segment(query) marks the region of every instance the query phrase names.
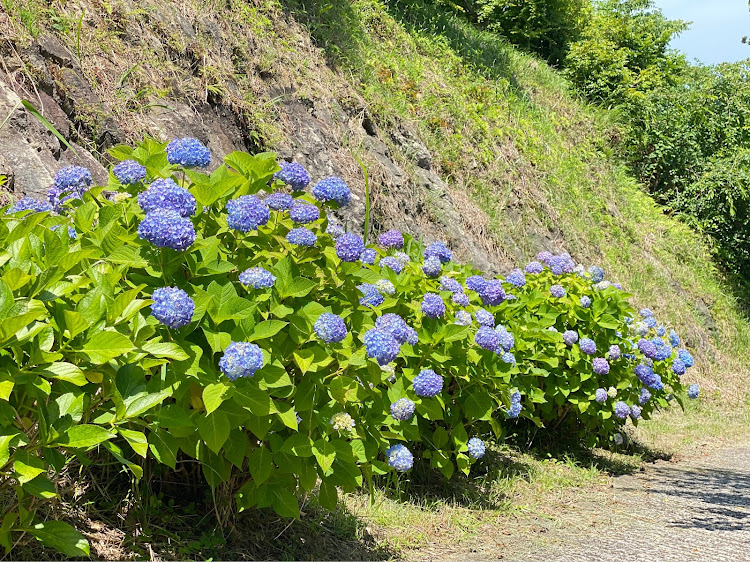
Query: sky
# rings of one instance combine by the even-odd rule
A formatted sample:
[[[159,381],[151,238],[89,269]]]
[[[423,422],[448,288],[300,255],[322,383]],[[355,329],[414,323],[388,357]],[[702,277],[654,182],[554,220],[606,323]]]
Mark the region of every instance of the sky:
[[[705,64],[715,64],[721,62],[733,62],[750,57],[750,45],[741,43],[741,38],[746,35],[750,36],[750,13],[747,0],[655,0],[655,4],[660,8],[665,16],[671,19],[680,19],[693,22],[689,30],[673,41],[670,46],[684,52],[690,60],[696,59]]]

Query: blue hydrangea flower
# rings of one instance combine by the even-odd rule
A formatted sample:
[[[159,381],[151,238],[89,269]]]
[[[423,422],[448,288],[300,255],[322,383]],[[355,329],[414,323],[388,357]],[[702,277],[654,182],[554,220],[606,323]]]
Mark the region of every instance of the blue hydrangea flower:
[[[616,416],[620,419],[626,419],[630,415],[631,411],[630,407],[626,403],[622,401],[618,401],[614,407],[614,412]]]
[[[187,138],[174,139],[167,145],[166,149],[168,162],[174,165],[178,165],[189,168],[194,167],[205,168],[210,164],[211,160],[210,150],[198,140],[194,138],[187,137]]]
[[[442,299],[439,295],[432,293],[427,293],[423,298],[421,305],[422,313],[431,318],[441,318],[445,313],[445,305]]]
[[[640,315],[645,318],[648,317],[652,317],[653,316],[653,312],[648,308],[644,308],[639,311],[639,313]]]
[[[381,246],[390,249],[402,249],[404,245],[404,239],[402,234],[398,230],[392,229],[380,234],[378,240]]]
[[[73,240],[77,239],[77,234],[75,229],[71,226],[69,226],[68,229],[68,233],[69,239]]]
[[[677,352],[680,359],[685,365],[688,369],[694,365],[694,360],[690,352],[685,349],[681,349]]]
[[[494,328],[499,337],[500,346],[503,350],[507,352],[511,350],[514,346],[514,337],[512,333],[506,329],[506,327],[502,325],[498,325]]]
[[[677,333],[673,330],[671,330],[669,335],[670,343],[673,348],[678,347],[680,343],[680,339]]]
[[[644,323],[650,328],[656,328],[657,324],[657,321],[655,317],[651,316],[644,318]]]
[[[364,243],[361,237],[352,233],[348,233],[338,238],[335,244],[336,255],[344,262],[355,262],[360,258],[365,249]]]
[[[138,233],[139,237],[146,240],[159,247],[167,247],[179,251],[183,251],[193,244],[196,238],[194,227],[190,219],[181,217],[178,212],[171,210],[156,210],[147,214],[138,227]]]
[[[440,260],[436,257],[433,256],[425,259],[422,269],[426,276],[431,278],[438,277],[441,273],[442,269],[442,265]]]
[[[262,267],[254,267],[246,270],[239,275],[239,280],[242,285],[256,289],[264,289],[272,287],[276,281],[276,277]]]
[[[331,176],[321,180],[314,185],[312,189],[313,196],[319,201],[323,202],[332,201],[336,203],[341,207],[345,207],[349,204],[351,197],[351,192],[349,187],[340,177]]]
[[[407,334],[406,343],[413,346],[417,344],[419,342],[419,338],[417,332],[411,327],[407,326]]]
[[[653,342],[645,339],[640,339],[637,345],[638,349],[647,357],[651,359],[655,358],[657,354],[657,349]]]
[[[597,283],[601,282],[604,278],[604,270],[597,266],[592,266],[587,270],[590,276],[593,283]]]
[[[510,352],[504,352],[500,357],[503,362],[509,364],[514,365],[516,364],[516,360],[514,354]]]
[[[394,251],[393,257],[403,264],[404,265],[405,265],[411,262],[411,258],[405,253],[400,251],[396,251],[395,253]]]
[[[438,375],[433,369],[423,369],[413,380],[412,385],[413,389],[417,396],[424,397],[433,397],[438,395],[442,390],[444,382],[442,376]]]
[[[657,347],[657,352],[654,360],[658,361],[662,361],[668,359],[672,354],[672,350],[671,346],[662,345],[661,347]]]
[[[344,235],[345,231],[343,227],[337,224],[333,223],[329,223],[327,227],[325,232],[331,236],[335,240]],[[373,254],[372,254],[374,259],[375,254],[374,250],[371,250]]]
[[[604,403],[607,401],[608,395],[606,389],[602,388],[598,388],[595,394],[595,398],[596,402],[600,403]]]
[[[389,333],[401,344],[405,343],[407,341],[408,333],[408,326],[402,317],[394,313],[386,313],[376,319],[375,328]]]
[[[485,443],[480,439],[476,437],[472,437],[467,444],[469,456],[475,459],[479,459],[485,455],[486,449]]]
[[[471,315],[467,312],[463,310],[459,310],[456,314],[456,319],[454,323],[458,325],[467,326],[472,325],[472,319]]]
[[[360,257],[361,262],[366,265],[374,265],[377,254],[375,250],[370,248],[365,248]]]
[[[250,232],[267,223],[270,218],[270,212],[267,206],[257,197],[253,195],[246,195],[238,198],[229,200],[226,205],[226,209],[228,212],[227,223],[230,228],[243,232]]]
[[[386,451],[386,455],[388,459],[388,464],[398,472],[405,472],[409,470],[413,467],[413,456],[409,449],[402,444],[399,443],[390,447]]]
[[[78,166],[68,166],[59,170],[55,176],[54,185],[50,187],[47,193],[48,201],[56,212],[60,212],[62,205],[68,201],[75,199],[81,199],[92,183],[92,179],[90,171],[86,168]]]
[[[613,361],[618,360],[621,356],[621,350],[619,346],[615,344],[614,344],[610,346],[609,351],[609,359]]]
[[[381,280],[376,281],[375,285],[376,289],[382,294],[391,296],[395,295],[396,290],[394,285],[390,281],[383,279],[379,279]]]
[[[315,221],[320,218],[320,211],[318,207],[314,205],[300,202],[295,202],[292,206],[289,212],[289,215],[292,221],[299,224],[307,224]]]
[[[500,304],[505,300],[506,296],[505,292],[502,286],[502,281],[495,279],[493,279],[488,281],[479,293],[478,293],[482,301],[485,306],[496,306]]]
[[[194,197],[187,189],[180,187],[170,178],[166,179],[157,179],[144,191],[138,194],[137,201],[142,210],[146,213],[159,209],[176,211],[183,217],[188,217],[194,215],[196,208],[196,201]]]
[[[152,295],[153,304],[151,306],[151,314],[162,324],[172,329],[178,329],[189,324],[191,321],[195,307],[194,301],[190,298],[186,292],[175,287],[168,287],[164,288],[157,288]]]
[[[364,306],[376,307],[383,303],[385,299],[384,298],[379,291],[376,286],[368,283],[362,283],[356,287],[363,295],[363,297],[359,299],[359,303]]]
[[[466,279],[466,287],[470,290],[477,292],[480,292],[486,285],[488,281],[481,276],[477,275],[472,275]]]
[[[452,294],[452,302],[459,306],[467,306],[470,304],[469,297],[465,293],[461,292],[457,292]]]
[[[588,338],[582,338],[580,341],[579,346],[581,350],[584,354],[591,355],[595,354],[597,350],[596,344],[592,339]]]
[[[617,289],[622,291],[623,289],[623,287],[621,283],[617,282],[614,283],[613,282],[611,286]]]
[[[657,335],[660,337],[664,336],[666,333],[666,329],[663,325],[659,325],[659,326],[656,331]]]
[[[280,162],[279,165],[281,169],[274,174],[274,178],[279,180],[290,186],[293,190],[298,191],[302,190],[309,184],[311,180],[310,176],[306,170],[301,164],[294,162]]]
[[[699,389],[699,385],[697,384],[691,384],[688,389],[687,393],[689,398],[694,399],[698,398],[700,390]]]
[[[147,174],[146,167],[133,160],[126,160],[119,163],[112,168],[113,174],[122,185],[133,185],[145,180]]]
[[[543,272],[544,268],[543,264],[537,261],[532,261],[525,266],[525,273],[530,274],[539,274]]]
[[[566,291],[562,286],[558,285],[552,285],[550,288],[550,293],[553,297],[557,298],[561,298],[565,296],[566,295]]]
[[[541,251],[537,254],[536,259],[541,262],[544,263],[548,263],[549,261],[553,256],[554,255],[550,252],[545,250],[546,251]]]
[[[480,325],[484,326],[495,327],[495,318],[493,314],[486,310],[480,307],[474,314],[477,321]]]
[[[507,410],[507,414],[510,419],[517,419],[519,416],[523,408],[520,403],[512,403],[511,408]],[[515,358],[512,363],[515,364]],[[511,353],[507,355],[512,355]]]
[[[387,267],[394,271],[395,273],[400,274],[403,270],[404,266],[403,263],[394,257],[390,256],[387,256],[380,259],[379,263],[380,267]]]
[[[647,388],[641,388],[640,393],[640,395],[638,399],[638,403],[642,406],[646,404],[651,397],[651,394]]]
[[[584,296],[581,297],[579,302],[580,302],[581,307],[586,308],[590,307],[591,303],[591,301],[590,297],[584,295]]]
[[[577,332],[573,330],[566,330],[563,334],[563,341],[567,344],[565,345],[571,346],[578,342],[579,336]]]
[[[486,350],[494,352],[500,348],[499,336],[498,335],[493,328],[486,326],[480,326],[480,327],[475,336],[475,343],[480,347]]]
[[[433,256],[438,258],[442,264],[451,261],[452,257],[452,253],[443,242],[432,242],[425,250],[423,256],[425,260],[428,258]]]
[[[5,214],[12,214],[26,211],[25,216],[32,213],[43,212],[48,212],[52,211],[52,206],[49,202],[41,201],[31,197],[24,197],[7,210]]]
[[[400,351],[400,344],[390,333],[384,330],[376,329],[370,329],[364,335],[363,340],[366,350],[367,356],[376,359],[379,365],[384,365],[394,360]]]
[[[686,367],[684,363],[681,359],[677,358],[672,362],[672,371],[679,376],[683,375],[686,371]]]
[[[514,268],[511,272],[506,278],[506,281],[515,287],[519,288],[525,286],[526,282],[525,276],[522,270],[518,268]]]
[[[264,202],[270,209],[278,211],[289,210],[294,203],[294,199],[290,194],[278,191],[274,192],[264,199]]]
[[[633,405],[632,407],[631,405],[631,410],[630,415],[633,420],[637,420],[641,417],[642,409],[637,405]]]
[[[407,398],[402,398],[391,404],[390,409],[392,417],[396,420],[401,421],[407,421],[411,419],[415,411],[415,403]]]
[[[459,282],[454,279],[447,276],[442,276],[440,279],[441,290],[450,292],[454,293],[459,292],[463,292],[463,288]]]
[[[520,403],[522,397],[519,391],[515,390],[511,395],[510,399],[512,404]]]
[[[602,358],[593,358],[592,365],[594,373],[598,375],[604,375],[609,373],[610,368],[609,364],[606,359]]]
[[[552,256],[546,263],[554,275],[560,275],[564,273],[566,268],[567,262],[566,258],[562,256]]]
[[[342,341],[347,335],[347,329],[343,320],[338,315],[326,312],[321,314],[314,324],[314,330],[317,336],[323,341],[327,343],[337,343]]]
[[[305,227],[298,227],[293,229],[287,234],[286,239],[289,243],[299,246],[311,247],[315,245],[317,237],[311,230]]]
[[[253,343],[245,342],[232,342],[227,348],[219,362],[219,366],[224,375],[231,380],[235,380],[241,377],[252,377],[256,371],[262,368],[263,364],[263,355],[259,346]]]

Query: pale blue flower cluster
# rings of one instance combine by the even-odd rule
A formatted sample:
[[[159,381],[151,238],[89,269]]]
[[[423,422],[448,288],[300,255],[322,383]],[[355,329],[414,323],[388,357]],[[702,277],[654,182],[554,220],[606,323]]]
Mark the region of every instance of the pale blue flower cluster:
[[[174,165],[178,165],[189,168],[194,167],[204,168],[210,164],[211,158],[210,151],[196,138],[187,138],[173,139],[166,147],[167,158],[169,163]]]
[[[163,288],[157,288],[152,295],[153,304],[151,306],[151,315],[162,324],[172,329],[178,329],[187,325],[191,322],[195,307],[194,301],[190,298],[186,292],[176,287],[167,287]]]
[[[253,343],[245,342],[232,342],[227,348],[219,362],[219,367],[226,377],[231,380],[235,380],[241,377],[252,377],[256,371],[262,368],[263,364],[263,355],[259,346]]]

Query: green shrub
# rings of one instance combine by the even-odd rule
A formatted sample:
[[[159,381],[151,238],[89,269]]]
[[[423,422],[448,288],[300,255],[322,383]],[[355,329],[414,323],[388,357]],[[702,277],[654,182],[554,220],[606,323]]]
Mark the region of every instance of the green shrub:
[[[627,403],[635,408],[642,387],[632,368],[644,360],[627,335],[650,332],[647,324],[633,322],[627,294],[602,280],[601,270],[575,271],[570,256],[539,256],[548,263],[525,276],[519,271],[476,292],[462,288],[483,282],[470,267],[450,261],[448,248],[432,244],[424,252],[436,256],[422,264],[422,245],[406,235],[403,254],[373,245],[375,266],[355,261],[364,248],[355,236],[342,237],[324,214],[310,224],[317,241],[310,247],[291,244],[286,236],[294,227],[290,212],[270,210],[253,199],[252,213],[227,215],[224,209],[240,207],[241,196],[285,187],[274,175],[279,169],[274,154],[231,153],[211,175],[170,163],[163,144],[148,139],[135,149],[116,146],[111,155],[143,164],[149,180],[170,177],[187,188],[198,204],[175,206],[175,197],[133,197],[145,187],[139,181],[123,187],[112,173],[108,186],[91,188],[77,183],[67,202],[62,184],[86,177],[81,169],[62,169],[51,192],[57,213],[28,198],[9,209],[0,222],[0,433],[1,492],[8,509],[0,527],[0,544],[10,550],[14,534],[25,532],[72,557],[89,553],[83,536],[62,521],[34,522],[39,502],[56,498],[55,477],[74,459],[86,464],[109,455],[140,480],[147,462],[173,469],[184,459],[197,459],[211,488],[241,481],[235,492],[237,508],[272,507],[282,516],[299,517],[298,496],[317,488],[322,506],[334,508],[338,490],[354,490],[378,476],[409,468],[412,460],[385,453],[393,444],[406,444],[414,455],[449,478],[457,468],[467,474],[484,448],[470,437],[501,436],[512,415],[543,425],[563,423],[591,444],[610,439],[628,418],[613,415]],[[666,403],[670,391],[681,401],[683,386],[671,367],[677,352],[665,343],[665,358],[652,364],[665,385],[643,407],[643,418]],[[164,237],[195,230],[195,238],[182,236],[183,252],[151,244],[146,226],[161,216]],[[418,396],[412,382],[424,369],[433,369],[445,383],[435,397]],[[565,329],[595,341],[601,374],[594,374],[592,357],[562,337]],[[362,345],[374,337],[398,356],[381,366]],[[209,153],[197,143],[183,143],[183,158],[204,163]],[[157,296],[166,286],[184,291],[181,309]],[[333,323],[326,331],[316,324],[324,313],[337,315],[346,324],[346,336]],[[381,323],[385,313],[398,314],[414,331],[395,321],[390,332]],[[295,191],[294,201],[330,209],[303,191]],[[256,288],[243,272],[257,266],[266,270]],[[154,204],[182,210],[161,215],[141,210]],[[348,202],[348,189],[323,195],[317,197]],[[624,355],[600,365],[616,343]],[[240,221],[261,223],[245,233],[235,229]],[[243,342],[246,357],[233,356],[234,342]],[[483,318],[490,325],[478,330],[469,314]],[[444,277],[427,277],[423,269],[437,268]],[[613,393],[597,403],[597,389]]]

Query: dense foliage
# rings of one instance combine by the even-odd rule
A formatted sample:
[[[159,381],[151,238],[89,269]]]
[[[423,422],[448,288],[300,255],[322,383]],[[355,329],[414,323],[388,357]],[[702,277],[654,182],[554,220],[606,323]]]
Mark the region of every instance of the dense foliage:
[[[196,170],[211,162],[208,150],[194,139],[177,139],[166,145],[148,139],[135,149],[121,145],[110,152],[124,161],[113,167],[108,186],[91,187],[91,175],[82,167],[60,169],[46,202],[26,198],[3,212],[0,228],[0,363],[0,464],[6,513],[0,527],[0,543],[8,550],[20,531],[72,557],[88,554],[86,539],[63,521],[36,522],[33,515],[41,500],[57,498],[55,479],[72,461],[121,464],[138,481],[148,464],[174,470],[180,462],[197,460],[211,488],[235,483],[236,508],[272,507],[282,516],[299,517],[298,497],[317,489],[322,506],[334,508],[338,489],[353,490],[381,475],[409,470],[415,462],[425,462],[449,479],[457,469],[466,473],[485,453],[484,438],[501,438],[517,417],[542,426],[561,425],[591,445],[618,438],[618,428],[686,395],[681,376],[694,360],[646,308],[637,315],[620,287],[605,280],[602,269],[577,265],[568,255],[540,254],[537,260],[501,279],[486,279],[468,266],[453,262],[451,250],[438,241],[425,248],[408,236],[389,230],[368,248],[358,234],[344,232],[324,211],[349,204],[349,187],[338,177],[323,178],[308,190],[309,174],[296,163],[277,164],[274,154],[233,153],[211,174]],[[686,394],[697,398],[694,385]]]

